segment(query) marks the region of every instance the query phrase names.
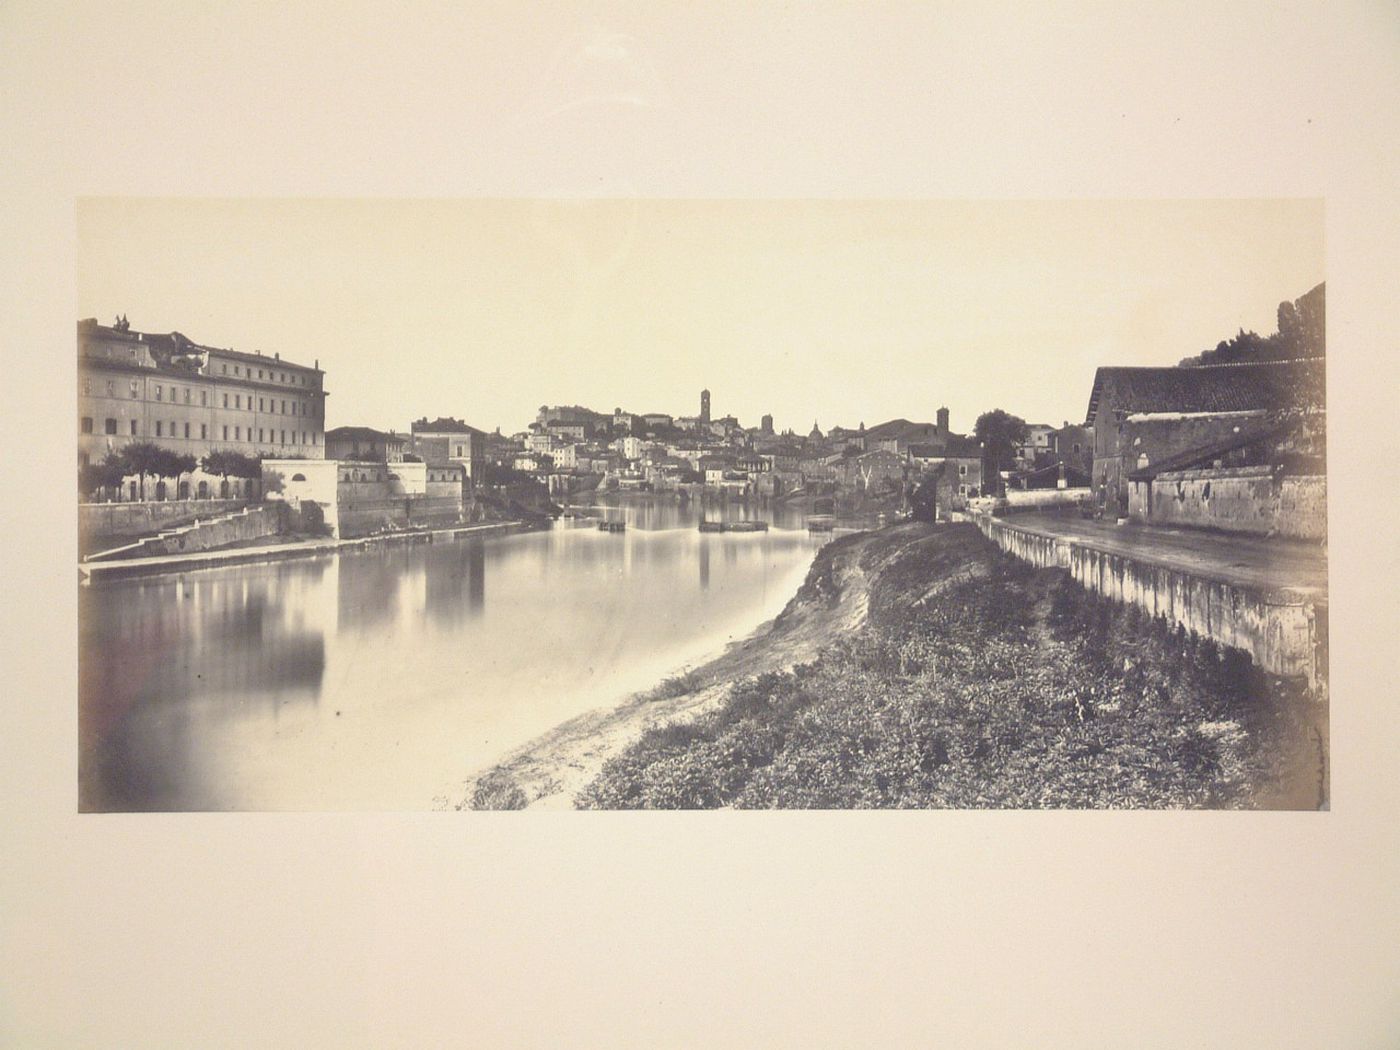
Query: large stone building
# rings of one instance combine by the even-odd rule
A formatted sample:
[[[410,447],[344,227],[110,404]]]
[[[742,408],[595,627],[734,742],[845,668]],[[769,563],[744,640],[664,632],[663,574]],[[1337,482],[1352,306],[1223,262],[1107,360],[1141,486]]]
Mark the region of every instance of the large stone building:
[[[308,366],[266,355],[201,345],[178,332],[159,334],[132,331],[124,319],[109,327],[89,318],[78,323],[78,448],[80,464],[95,462],[133,442],[150,442],[199,459],[216,450],[231,450],[250,456],[324,458],[324,372],[315,364]]]
[[[413,453],[426,462],[455,462],[462,465],[473,482],[480,478],[486,461],[485,450],[487,434],[453,417],[440,417],[432,421],[423,416],[410,425],[410,446]]]

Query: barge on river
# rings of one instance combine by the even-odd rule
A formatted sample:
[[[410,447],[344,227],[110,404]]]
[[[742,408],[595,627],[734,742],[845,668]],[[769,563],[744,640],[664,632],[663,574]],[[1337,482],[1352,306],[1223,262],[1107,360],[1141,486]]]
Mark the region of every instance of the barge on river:
[[[760,520],[722,522],[716,521],[701,521],[699,525],[699,532],[760,532],[769,530],[769,522]]]

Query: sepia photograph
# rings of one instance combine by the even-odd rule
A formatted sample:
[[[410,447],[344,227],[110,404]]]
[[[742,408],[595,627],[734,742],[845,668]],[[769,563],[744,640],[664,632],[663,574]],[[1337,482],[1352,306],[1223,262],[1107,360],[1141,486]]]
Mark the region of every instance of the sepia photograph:
[[[1400,356],[1400,16],[1378,0],[1230,0],[1183,6],[1090,0],[873,0],[248,2],[10,0],[0,6],[0,294],[4,299],[5,564],[0,571],[0,1046],[39,1050],[546,1048],[1354,1050],[1400,1046],[1399,706],[1391,699],[1396,628]]]
[[[1325,283],[1320,200],[1062,202],[610,200],[95,200],[79,201],[77,474],[80,553],[80,804],[83,811],[743,808],[1327,808],[1329,795]]]

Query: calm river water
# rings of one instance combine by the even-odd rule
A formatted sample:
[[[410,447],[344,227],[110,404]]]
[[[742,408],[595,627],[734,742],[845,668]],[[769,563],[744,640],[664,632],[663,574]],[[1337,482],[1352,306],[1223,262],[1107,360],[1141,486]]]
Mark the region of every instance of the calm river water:
[[[462,781],[509,750],[579,713],[613,703],[716,651],[780,611],[799,585],[822,539],[809,535],[799,514],[781,510],[766,534],[700,534],[695,511],[666,503],[609,508],[608,517],[628,520],[625,534],[598,533],[593,522],[560,521],[547,531],[367,549],[301,559],[85,586],[80,597],[80,807],[84,810],[421,810],[460,797]]]

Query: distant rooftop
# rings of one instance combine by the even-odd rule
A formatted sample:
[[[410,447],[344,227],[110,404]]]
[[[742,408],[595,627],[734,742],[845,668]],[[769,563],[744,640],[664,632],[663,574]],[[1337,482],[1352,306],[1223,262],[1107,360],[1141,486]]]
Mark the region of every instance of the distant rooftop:
[[[407,440],[404,436],[389,432],[383,432],[376,429],[364,426],[342,426],[325,431],[325,438],[327,442],[338,440],[381,441],[403,443]]]
[[[425,416],[411,423],[411,430],[413,434],[428,433],[446,433],[475,434],[486,436],[484,432],[467,424],[461,420],[450,417],[440,417],[430,422]]]

